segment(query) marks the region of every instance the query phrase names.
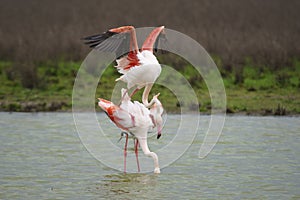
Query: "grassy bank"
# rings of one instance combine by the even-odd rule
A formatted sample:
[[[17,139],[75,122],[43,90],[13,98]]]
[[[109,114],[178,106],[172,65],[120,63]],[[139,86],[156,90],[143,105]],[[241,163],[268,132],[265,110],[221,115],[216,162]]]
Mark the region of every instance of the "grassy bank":
[[[294,60],[291,65],[275,70],[270,67],[264,66],[255,66],[249,61],[238,71],[220,68],[226,90],[227,98],[227,113],[240,113],[256,115],[287,115],[300,114],[300,61]],[[31,71],[22,72],[22,64],[2,61],[0,64],[0,79],[1,83],[0,96],[0,111],[23,111],[27,112],[44,111],[70,111],[72,106],[72,90],[77,71],[82,63],[65,61],[57,62],[48,62],[32,64]],[[199,101],[200,111],[209,113],[211,105],[209,95],[205,84],[202,80],[201,76],[196,73],[193,68],[187,64],[183,67],[175,68],[182,73],[192,86],[196,93]],[[109,99],[114,88],[115,80],[119,75],[113,67],[108,67],[103,75],[97,89],[97,96]],[[160,98],[165,108],[169,112],[178,112],[180,107],[179,103],[175,96],[166,88],[156,85],[153,89],[153,93],[160,92]],[[217,64],[219,59],[216,59]],[[140,93],[135,96],[140,96]]]
[[[200,43],[210,54],[219,55],[214,57],[223,77],[227,95],[227,112],[232,113],[237,113],[271,115],[299,114],[299,74],[300,47],[296,41],[300,41],[299,0],[290,0],[288,4],[280,0],[275,0],[271,3],[259,0],[244,1],[234,0],[221,1],[201,0],[191,0],[188,4],[184,4],[179,0],[164,2],[160,0],[146,1],[135,0],[123,2],[116,0],[103,1],[91,0],[85,2],[78,0],[69,1],[64,0],[54,3],[49,0],[38,1],[34,0],[21,1],[17,0],[1,0],[0,5],[0,82],[0,111],[67,111],[71,109],[72,88],[80,63],[90,50],[80,39],[85,36],[103,32],[108,29],[124,25],[132,25],[136,27],[150,27],[162,25],[169,29],[173,29],[189,36]],[[176,59],[170,59],[163,63],[173,67],[184,75],[196,91],[200,104],[200,110],[204,112],[210,112],[210,99],[205,85],[200,76],[195,74],[187,62],[180,62]],[[114,68],[109,68],[99,84],[96,95],[105,98],[110,98],[113,86],[111,84],[118,75]],[[180,104],[171,92],[164,87],[154,86],[153,92],[161,92],[160,98],[169,112],[178,112]]]

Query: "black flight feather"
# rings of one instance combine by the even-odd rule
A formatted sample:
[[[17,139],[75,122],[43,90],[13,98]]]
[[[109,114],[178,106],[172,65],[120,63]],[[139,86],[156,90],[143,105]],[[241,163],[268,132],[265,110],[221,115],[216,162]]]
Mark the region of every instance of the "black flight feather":
[[[109,31],[107,31],[101,34],[98,34],[81,38],[85,41],[84,43],[88,45],[90,47],[97,50],[104,52],[108,52],[115,53],[117,57],[118,58],[129,52],[130,48],[129,50],[130,40],[129,33],[117,33]]]
[[[156,52],[160,51],[162,54],[167,52],[169,48],[168,47],[168,41],[165,33],[160,33],[158,37],[155,42],[153,51]]]

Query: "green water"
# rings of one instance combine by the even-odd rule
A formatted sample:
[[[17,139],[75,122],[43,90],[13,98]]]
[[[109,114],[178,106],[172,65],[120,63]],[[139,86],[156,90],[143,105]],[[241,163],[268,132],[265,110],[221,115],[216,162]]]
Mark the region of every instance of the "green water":
[[[76,131],[71,113],[41,113],[37,114],[15,113],[0,113],[0,199],[277,199],[300,199],[300,118],[292,117],[257,117],[235,116],[227,117],[221,138],[209,156],[204,159],[198,159],[198,153],[203,137],[202,129],[200,128],[194,142],[181,158],[161,170],[162,174],[156,175],[149,173],[124,173],[107,167],[90,155],[81,142]],[[172,127],[172,123],[179,115],[170,116],[167,118],[168,128]],[[203,127],[209,120],[209,116],[202,116],[201,121]],[[166,134],[159,139],[163,141],[170,139]],[[104,114],[98,114],[98,118],[106,118]],[[107,126],[114,126],[107,121]],[[119,139],[119,132],[114,138]]]

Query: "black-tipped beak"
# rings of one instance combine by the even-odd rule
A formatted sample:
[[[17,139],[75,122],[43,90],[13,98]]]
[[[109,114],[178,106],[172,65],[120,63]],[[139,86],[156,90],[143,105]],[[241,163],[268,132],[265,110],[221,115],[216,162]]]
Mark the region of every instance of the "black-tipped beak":
[[[158,133],[157,135],[157,139],[159,139],[161,137],[161,133]]]

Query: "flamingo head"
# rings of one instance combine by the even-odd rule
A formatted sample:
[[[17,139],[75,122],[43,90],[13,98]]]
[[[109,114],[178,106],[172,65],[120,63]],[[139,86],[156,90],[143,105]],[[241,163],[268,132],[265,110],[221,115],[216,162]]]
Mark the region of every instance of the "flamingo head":
[[[158,98],[158,96],[161,94],[159,93],[153,97],[153,99],[154,103],[150,109],[151,116],[152,116],[151,118],[155,127],[157,127],[157,138],[158,140],[161,136],[162,129],[163,125],[163,120],[162,116],[163,112],[163,108],[161,103]]]
[[[118,109],[118,106],[115,105],[110,101],[100,98],[98,98],[99,102],[98,103],[99,107],[101,107],[101,109],[105,111],[106,114],[110,117],[111,117],[116,109]]]
[[[130,32],[134,30],[134,27],[132,26],[120,26],[122,27],[114,28],[110,29],[109,32],[118,33],[123,33]]]
[[[157,129],[158,133],[157,134],[157,138],[158,140],[161,136],[162,129],[163,125],[163,120],[161,115],[158,115],[156,119]]]

